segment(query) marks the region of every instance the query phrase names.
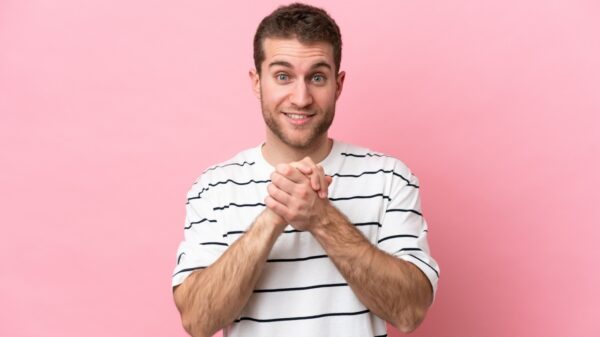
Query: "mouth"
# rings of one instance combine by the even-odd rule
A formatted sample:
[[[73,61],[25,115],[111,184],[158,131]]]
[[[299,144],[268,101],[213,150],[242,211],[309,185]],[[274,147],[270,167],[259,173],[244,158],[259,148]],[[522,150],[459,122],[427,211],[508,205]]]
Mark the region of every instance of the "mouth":
[[[306,123],[316,115],[313,113],[307,113],[287,112],[283,112],[283,113],[291,123],[297,125],[301,125]]]

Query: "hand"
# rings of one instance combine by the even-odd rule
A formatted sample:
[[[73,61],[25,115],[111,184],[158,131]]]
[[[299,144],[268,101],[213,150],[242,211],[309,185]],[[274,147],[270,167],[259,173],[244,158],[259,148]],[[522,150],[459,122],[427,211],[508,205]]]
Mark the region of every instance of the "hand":
[[[289,165],[296,168],[305,175],[309,177],[311,182],[311,186],[313,190],[317,191],[320,198],[325,200],[328,196],[328,187],[332,181],[332,177],[325,175],[324,170],[322,166],[314,163],[310,157],[306,157],[299,161],[290,163]]]
[[[305,175],[298,169],[288,164],[280,164],[272,174],[271,179],[272,183],[268,185],[267,189],[269,194],[265,200],[267,207],[290,223],[296,230],[309,230],[318,223],[319,219],[323,218],[329,204],[329,200],[320,198],[314,189],[312,184],[313,180]],[[324,188],[328,187],[328,182]]]

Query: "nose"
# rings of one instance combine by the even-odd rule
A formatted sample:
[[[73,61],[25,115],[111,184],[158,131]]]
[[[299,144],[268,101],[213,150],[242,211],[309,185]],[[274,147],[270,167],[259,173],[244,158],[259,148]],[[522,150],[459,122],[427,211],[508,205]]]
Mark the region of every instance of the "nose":
[[[304,108],[309,106],[312,104],[313,100],[310,90],[305,81],[296,81],[295,86],[294,84],[293,90],[290,96],[290,102],[298,108]]]

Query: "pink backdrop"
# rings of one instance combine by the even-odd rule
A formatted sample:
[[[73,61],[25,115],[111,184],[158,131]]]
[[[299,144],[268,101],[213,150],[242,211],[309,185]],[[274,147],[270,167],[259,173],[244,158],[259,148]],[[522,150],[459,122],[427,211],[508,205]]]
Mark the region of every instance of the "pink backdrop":
[[[246,71],[252,66],[251,41],[258,20],[276,6],[275,0],[256,4],[194,1],[2,0],[0,6],[0,199],[2,231],[0,237],[0,336],[185,336],[170,294],[170,277],[183,227],[185,193],[202,169],[262,140],[264,130],[257,101],[251,93]],[[442,267],[439,294],[429,316],[414,336],[599,336],[598,310],[600,302],[598,263],[600,163],[600,11],[599,1],[457,1],[396,1],[372,2],[325,1],[316,3],[328,9],[341,26],[345,45],[342,65],[348,74],[332,133],[334,137],[398,156],[420,176],[433,253]]]

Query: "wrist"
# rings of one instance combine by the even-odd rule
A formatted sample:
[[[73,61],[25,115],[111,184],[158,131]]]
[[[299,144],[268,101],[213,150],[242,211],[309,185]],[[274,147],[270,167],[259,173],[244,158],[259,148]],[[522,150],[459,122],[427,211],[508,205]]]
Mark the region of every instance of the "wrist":
[[[261,223],[262,226],[274,229],[278,232],[282,232],[285,227],[287,226],[287,222],[280,216],[275,213],[269,208],[265,208],[263,212],[261,212],[257,220]]]
[[[313,223],[309,230],[317,239],[321,236],[326,234],[331,228],[331,227],[336,225],[336,220],[338,217],[338,213],[337,209],[328,202],[325,206],[323,210],[317,218]]]

